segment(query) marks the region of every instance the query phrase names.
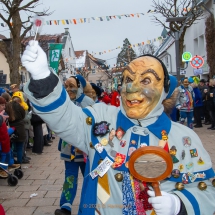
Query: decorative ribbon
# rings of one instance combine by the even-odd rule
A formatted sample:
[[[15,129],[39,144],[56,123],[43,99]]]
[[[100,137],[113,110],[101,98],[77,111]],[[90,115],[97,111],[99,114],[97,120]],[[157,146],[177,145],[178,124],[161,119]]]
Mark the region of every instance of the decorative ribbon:
[[[123,172],[123,180],[122,184],[123,202],[123,215],[137,215],[137,212],[135,202],[134,194],[132,188],[130,176],[129,172]]]

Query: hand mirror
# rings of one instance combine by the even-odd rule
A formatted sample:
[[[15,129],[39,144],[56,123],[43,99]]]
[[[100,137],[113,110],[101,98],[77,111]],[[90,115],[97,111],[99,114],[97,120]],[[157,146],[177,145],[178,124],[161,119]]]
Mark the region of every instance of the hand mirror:
[[[159,147],[153,146],[145,146],[147,147],[142,147],[133,152],[129,160],[129,169],[131,174],[136,178],[141,181],[147,182],[151,182],[156,196],[161,196],[161,193],[159,187],[159,181],[160,181],[168,177],[171,173],[173,168],[173,164],[172,159],[169,153],[168,153],[163,149]]]

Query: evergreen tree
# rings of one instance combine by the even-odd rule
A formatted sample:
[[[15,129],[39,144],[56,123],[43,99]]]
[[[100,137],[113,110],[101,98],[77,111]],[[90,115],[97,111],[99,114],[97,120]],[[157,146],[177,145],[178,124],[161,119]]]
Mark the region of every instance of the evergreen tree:
[[[121,51],[118,55],[117,60],[117,64],[124,65],[124,63],[129,63],[136,58],[136,56],[135,52],[132,47],[128,39],[126,38],[123,42],[123,47]]]

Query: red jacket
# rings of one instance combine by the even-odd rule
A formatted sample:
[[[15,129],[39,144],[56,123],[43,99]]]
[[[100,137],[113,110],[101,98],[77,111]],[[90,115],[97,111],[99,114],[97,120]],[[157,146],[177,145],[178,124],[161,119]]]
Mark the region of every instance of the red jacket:
[[[0,206],[0,215],[5,215],[5,212],[1,204]]]
[[[10,139],[7,129],[6,123],[4,122],[3,122],[1,127],[0,125],[0,143],[2,150],[3,153],[8,153],[10,150]]]
[[[102,99],[102,103],[103,102],[107,104],[111,103],[111,100],[107,93],[104,93],[104,95]]]
[[[120,99],[119,101],[120,96],[118,92],[116,91],[115,90],[112,94],[111,103],[111,105],[113,105],[117,107],[120,106]]]

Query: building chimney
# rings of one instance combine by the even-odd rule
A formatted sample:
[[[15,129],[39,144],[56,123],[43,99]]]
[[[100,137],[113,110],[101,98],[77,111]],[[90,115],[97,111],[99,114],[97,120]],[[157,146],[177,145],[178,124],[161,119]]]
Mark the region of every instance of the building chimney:
[[[65,33],[68,34],[69,32],[69,28],[63,28],[65,29]]]

